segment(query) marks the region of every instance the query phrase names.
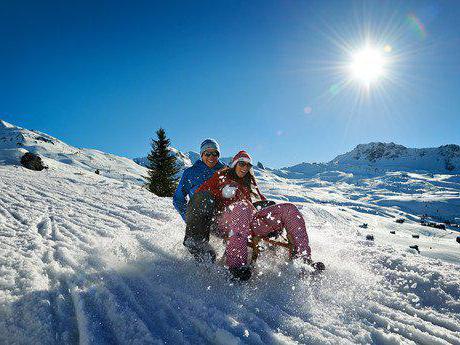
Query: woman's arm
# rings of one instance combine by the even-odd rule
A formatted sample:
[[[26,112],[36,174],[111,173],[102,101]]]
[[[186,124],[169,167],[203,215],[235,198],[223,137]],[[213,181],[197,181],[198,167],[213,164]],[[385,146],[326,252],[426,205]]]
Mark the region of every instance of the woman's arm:
[[[196,192],[205,191],[209,191],[214,197],[218,196],[219,182],[219,178],[220,174],[219,171],[213,174],[211,178],[205,181],[196,191]]]

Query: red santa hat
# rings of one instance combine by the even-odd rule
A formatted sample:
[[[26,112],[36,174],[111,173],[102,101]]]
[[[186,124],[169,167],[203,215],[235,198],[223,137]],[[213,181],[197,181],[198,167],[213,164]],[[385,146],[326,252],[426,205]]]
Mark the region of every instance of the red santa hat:
[[[241,150],[234,156],[230,166],[232,168],[234,168],[239,161],[242,161],[251,164],[252,167],[252,160],[251,156],[246,152],[247,151]]]

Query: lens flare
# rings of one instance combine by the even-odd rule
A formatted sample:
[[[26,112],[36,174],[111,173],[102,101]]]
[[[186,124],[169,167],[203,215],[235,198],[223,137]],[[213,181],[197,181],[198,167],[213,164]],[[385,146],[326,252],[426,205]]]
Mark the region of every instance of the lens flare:
[[[422,40],[426,39],[427,33],[425,27],[421,21],[415,14],[412,13],[407,16],[407,20],[409,24],[413,31],[417,33],[418,37]]]
[[[313,110],[311,106],[306,106],[304,109],[304,113],[307,114],[311,114]]]

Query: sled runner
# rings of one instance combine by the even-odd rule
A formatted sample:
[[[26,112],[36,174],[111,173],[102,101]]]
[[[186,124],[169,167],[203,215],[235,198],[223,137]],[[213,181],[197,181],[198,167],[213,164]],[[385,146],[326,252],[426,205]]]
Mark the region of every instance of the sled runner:
[[[260,246],[260,242],[264,242],[273,247],[273,248],[280,247],[284,248],[288,250],[288,260],[290,261],[295,258],[295,249],[293,244],[290,239],[288,234],[284,235],[285,230],[283,233],[277,233],[264,237],[260,237],[254,236],[248,241],[248,245],[252,248],[251,264],[254,265],[260,253],[265,250]],[[316,273],[320,272],[325,270],[325,265],[321,262],[315,262],[310,259],[303,262],[313,268]],[[303,276],[307,274],[307,271],[303,270],[303,272],[299,275]],[[278,240],[279,236],[282,239]]]
[[[288,250],[288,257],[290,261],[293,257],[294,251],[294,246],[290,241],[288,236],[285,237],[281,235],[273,235],[275,236],[262,237],[254,236],[248,241],[248,245],[252,250],[251,261],[253,265],[257,260],[260,253],[265,250],[260,244],[261,240],[269,245],[276,247],[280,247],[284,248]],[[278,240],[278,237],[281,237],[281,240]]]
[[[293,257],[294,251],[294,245],[289,241],[288,236],[282,235],[278,233],[276,234],[272,234],[268,236],[264,237],[256,236],[252,235],[248,240],[247,245],[252,251],[251,259],[251,263],[253,266],[256,262],[260,253],[266,250],[261,244],[262,241],[273,247],[280,247],[284,248],[288,250],[288,258],[290,261]],[[226,244],[230,237],[223,237],[224,244]],[[278,240],[279,236],[282,239]]]

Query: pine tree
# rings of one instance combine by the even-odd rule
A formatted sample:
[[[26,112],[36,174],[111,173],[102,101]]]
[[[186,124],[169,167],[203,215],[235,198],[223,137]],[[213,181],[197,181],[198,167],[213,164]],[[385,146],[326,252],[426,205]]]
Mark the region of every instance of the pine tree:
[[[148,189],[153,193],[161,197],[169,197],[173,195],[177,186],[178,180],[175,176],[179,171],[176,164],[176,157],[170,154],[168,147],[170,144],[170,140],[166,138],[165,129],[161,128],[156,132],[157,140],[152,140],[152,149],[148,156],[149,164]]]

